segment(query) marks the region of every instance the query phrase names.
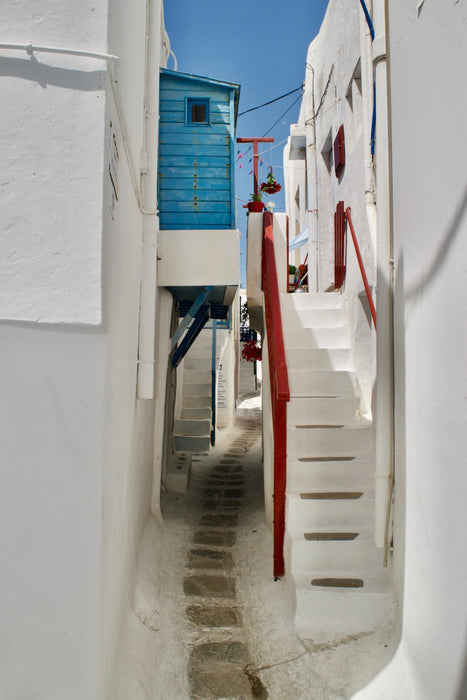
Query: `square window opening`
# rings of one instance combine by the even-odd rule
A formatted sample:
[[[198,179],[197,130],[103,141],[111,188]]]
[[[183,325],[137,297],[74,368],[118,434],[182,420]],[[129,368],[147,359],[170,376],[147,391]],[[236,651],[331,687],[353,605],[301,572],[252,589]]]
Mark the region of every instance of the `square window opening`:
[[[187,99],[187,124],[195,124],[208,125],[210,121],[209,99]]]

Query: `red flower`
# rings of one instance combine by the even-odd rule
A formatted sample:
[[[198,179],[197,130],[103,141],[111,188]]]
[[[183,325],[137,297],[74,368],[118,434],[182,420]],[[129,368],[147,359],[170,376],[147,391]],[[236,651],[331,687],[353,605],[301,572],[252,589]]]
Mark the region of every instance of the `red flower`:
[[[248,361],[261,361],[262,357],[262,350],[261,346],[255,340],[251,340],[244,343],[243,346],[241,355],[244,360]]]

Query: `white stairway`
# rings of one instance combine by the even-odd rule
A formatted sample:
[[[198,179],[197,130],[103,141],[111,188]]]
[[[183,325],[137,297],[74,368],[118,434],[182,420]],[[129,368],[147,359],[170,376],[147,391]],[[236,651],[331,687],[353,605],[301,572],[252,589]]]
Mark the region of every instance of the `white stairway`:
[[[286,574],[294,592],[296,605],[295,624],[299,635],[317,640],[330,640],[369,631],[386,622],[391,615],[393,603],[389,572],[383,568],[383,553],[373,544],[374,514],[374,432],[372,424],[359,416],[355,376],[350,366],[350,342],[339,292],[324,293],[282,294],[281,305],[291,396],[287,409],[287,476],[285,554]]]
[[[209,451],[212,414],[211,403],[212,386],[211,363],[211,333],[207,331],[201,333],[187,354],[184,360],[182,398],[181,413],[180,418],[175,420],[174,431],[175,450],[199,453]]]

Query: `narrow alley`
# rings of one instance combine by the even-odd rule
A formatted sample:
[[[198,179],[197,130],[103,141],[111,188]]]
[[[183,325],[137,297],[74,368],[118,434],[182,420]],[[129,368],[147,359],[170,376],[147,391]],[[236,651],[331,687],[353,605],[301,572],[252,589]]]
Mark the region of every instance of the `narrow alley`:
[[[272,573],[272,529],[265,521],[262,473],[261,402],[259,393],[250,390],[239,397],[236,425],[224,433],[220,430],[215,448],[209,453],[194,455],[188,494],[164,494],[162,501],[163,526],[153,522],[147,532],[136,592],[135,615],[126,635],[113,700],[148,698],[156,700],[268,698],[272,700],[343,700],[350,697],[373,675],[375,667],[388,652],[388,632],[345,638],[337,644],[318,644],[298,638],[293,628],[292,599],[288,593],[286,580],[274,581]]]

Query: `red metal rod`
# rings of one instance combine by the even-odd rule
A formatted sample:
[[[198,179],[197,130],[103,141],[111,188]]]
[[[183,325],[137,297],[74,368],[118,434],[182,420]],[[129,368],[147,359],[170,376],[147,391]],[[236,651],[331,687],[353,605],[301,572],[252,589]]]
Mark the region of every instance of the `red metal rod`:
[[[263,285],[268,346],[269,368],[274,439],[274,558],[273,571],[276,578],[283,576],[285,572],[284,556],[285,512],[287,435],[286,430],[286,404],[290,397],[280,305],[280,297],[274,249],[273,232],[273,215],[270,211],[263,214]]]
[[[377,322],[376,309],[372,298],[367,276],[365,270],[354,228],[351,216],[351,211],[350,207],[346,207],[346,217],[350,227],[352,237],[364,285],[366,294],[370,307],[370,309],[375,328],[377,328]]]

